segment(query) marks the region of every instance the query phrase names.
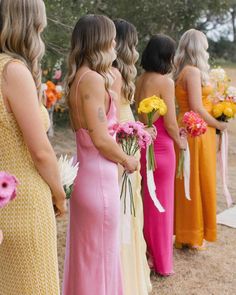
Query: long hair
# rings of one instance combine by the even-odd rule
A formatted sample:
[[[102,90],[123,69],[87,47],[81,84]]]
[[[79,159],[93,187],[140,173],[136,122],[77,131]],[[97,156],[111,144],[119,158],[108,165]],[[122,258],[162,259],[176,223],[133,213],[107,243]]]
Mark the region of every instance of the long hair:
[[[138,36],[137,31],[134,25],[122,19],[118,19],[114,21],[116,28],[116,43],[117,59],[113,62],[113,66],[117,68],[120,72],[123,80],[121,92],[123,97],[132,104],[135,88],[134,81],[137,74],[137,70],[134,64],[137,62],[139,55],[136,48],[138,41]]]
[[[208,42],[205,34],[200,31],[194,29],[190,29],[183,34],[180,40],[176,53],[174,60],[175,67],[174,76],[175,81],[178,79],[179,75],[183,68],[187,65],[195,66],[199,69],[201,73],[201,77],[202,85],[208,84],[209,76],[209,62],[208,64],[209,55],[207,51],[208,47]]]
[[[41,60],[44,54],[45,48],[44,44],[41,38],[41,34],[47,23],[46,17],[45,6],[43,0],[0,0],[0,52],[22,61],[28,68],[32,74],[37,90],[39,98],[41,98]]]
[[[87,15],[80,18],[75,27],[72,34],[71,43],[71,47],[68,59],[68,73],[67,73],[65,89],[67,99],[69,99],[70,91],[71,86],[75,78],[77,70],[82,66],[85,61],[87,61],[91,69],[97,72],[102,75],[105,81],[105,86],[107,90],[110,86],[111,81],[109,73],[110,68],[114,59],[112,55],[110,50],[115,36],[115,27],[112,21],[108,17],[101,15]]]

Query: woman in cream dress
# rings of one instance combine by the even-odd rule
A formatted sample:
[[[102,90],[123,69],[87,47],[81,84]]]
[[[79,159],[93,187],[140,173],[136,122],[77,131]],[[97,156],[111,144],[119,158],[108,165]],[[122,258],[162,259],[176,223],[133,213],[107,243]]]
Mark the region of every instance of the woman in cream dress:
[[[141,195],[141,176],[139,170],[131,175],[135,210],[135,216],[131,215],[128,227],[130,227],[130,237],[127,238],[127,234],[124,232],[127,228],[127,214],[130,214],[128,209],[124,215],[123,204],[124,200],[121,200],[121,258],[123,275],[124,291],[124,295],[146,295],[151,291],[150,272],[146,257],[146,246],[143,234],[143,207]],[[136,28],[128,22],[119,18],[118,20],[114,21],[116,28],[116,42],[117,58],[113,65],[113,72],[115,76],[115,80],[113,86],[113,90],[118,94],[119,114],[119,122],[135,121],[131,108],[135,89],[134,82],[136,75],[136,71],[135,64],[138,59],[138,53],[135,48],[137,44],[138,40]],[[136,157],[140,160],[140,153],[137,151]]]

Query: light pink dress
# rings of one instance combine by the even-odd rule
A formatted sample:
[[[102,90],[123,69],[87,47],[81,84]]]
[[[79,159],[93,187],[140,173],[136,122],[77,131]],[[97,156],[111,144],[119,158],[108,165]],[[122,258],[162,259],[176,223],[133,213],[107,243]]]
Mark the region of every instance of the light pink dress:
[[[164,120],[161,116],[154,124],[157,129],[158,135],[154,143],[154,151],[157,167],[154,173],[154,179],[157,190],[156,190],[158,198],[162,205],[165,209],[165,213],[160,213],[154,204],[150,196],[147,185],[146,170],[146,152],[144,149],[141,154],[141,172],[143,179],[143,196],[144,218],[144,235],[147,245],[148,253],[153,263],[153,267],[156,272],[162,275],[168,275],[173,273],[173,245],[172,241],[173,235],[173,225],[174,203],[174,190],[175,168],[175,154],[173,141],[168,134],[164,126]]]
[[[70,202],[70,218],[67,238],[63,290],[63,295],[123,295],[120,266],[120,247],[119,229],[120,207],[117,164],[108,160],[101,155],[92,142],[87,130],[81,128],[76,132],[77,152],[77,158],[80,164],[72,195]],[[116,121],[116,107],[111,97],[110,108],[107,114],[107,119],[111,136],[116,137],[111,127]]]

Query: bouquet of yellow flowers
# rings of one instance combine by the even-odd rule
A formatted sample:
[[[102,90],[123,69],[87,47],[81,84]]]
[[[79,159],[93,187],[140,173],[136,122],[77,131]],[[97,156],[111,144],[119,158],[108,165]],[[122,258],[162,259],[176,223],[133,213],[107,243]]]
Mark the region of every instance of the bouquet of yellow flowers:
[[[167,107],[165,103],[161,98],[154,95],[154,96],[149,97],[142,100],[139,105],[138,109],[138,113],[143,113],[147,115],[148,122],[148,127],[152,127],[154,114],[157,113],[162,116],[166,114],[167,110]],[[153,144],[150,144],[148,150],[148,164],[149,170],[153,170],[154,171],[156,167],[156,164],[154,154],[154,148]]]
[[[227,122],[230,119],[235,117],[236,113],[236,101],[233,100],[229,98],[226,98],[226,100],[216,103],[213,107],[213,116],[218,120]]]
[[[235,117],[236,113],[236,88],[229,85],[230,80],[223,68],[217,68],[210,71],[210,80],[213,87],[213,91],[211,96],[213,104],[212,114],[217,120],[225,122]],[[232,205],[232,198],[228,188],[228,181],[227,177],[228,173],[228,135],[227,130],[221,132],[220,130],[216,130],[216,133],[220,135],[219,142],[219,146],[218,155],[220,167],[221,175],[223,190],[227,203],[228,207]]]
[[[228,120],[235,117],[236,113],[236,88],[228,85],[230,80],[223,69],[221,68],[215,68],[217,69],[212,69],[210,72],[210,77],[211,83],[213,86],[213,91],[211,97],[212,95],[213,106],[212,113],[215,118],[220,121],[228,122]]]

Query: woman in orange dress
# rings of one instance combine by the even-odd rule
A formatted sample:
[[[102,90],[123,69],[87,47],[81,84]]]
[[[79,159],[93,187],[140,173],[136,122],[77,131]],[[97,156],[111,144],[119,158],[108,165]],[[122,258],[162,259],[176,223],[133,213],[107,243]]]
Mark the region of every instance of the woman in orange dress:
[[[209,82],[208,75],[209,67],[208,60],[209,56],[207,52],[208,44],[206,36],[202,32],[192,29],[184,33],[180,40],[175,59],[175,63],[176,69],[174,73],[174,77],[176,88],[176,98],[179,108],[178,121],[181,126],[183,114],[191,110],[200,114],[208,125],[207,133],[199,137],[188,137],[188,141],[190,152],[190,201],[185,198],[184,183],[184,179],[176,179],[175,192],[175,231],[176,237],[175,246],[180,249],[184,245],[200,250],[204,248],[204,240],[212,242],[216,240],[216,132],[216,128],[222,131],[226,128],[226,123],[220,122],[213,118],[211,114],[212,106],[209,96],[212,90]],[[180,148],[176,147],[177,162],[178,164],[179,149]]]

